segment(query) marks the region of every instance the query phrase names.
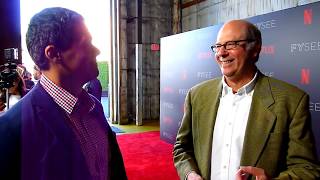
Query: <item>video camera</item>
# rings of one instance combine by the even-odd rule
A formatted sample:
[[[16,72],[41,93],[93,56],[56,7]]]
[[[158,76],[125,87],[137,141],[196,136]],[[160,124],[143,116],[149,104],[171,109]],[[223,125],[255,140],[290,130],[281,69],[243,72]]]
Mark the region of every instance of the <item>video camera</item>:
[[[18,75],[17,69],[18,55],[18,49],[16,48],[7,48],[9,49],[4,49],[4,56],[5,60],[3,65],[0,66],[0,90],[4,89],[8,89],[13,86],[13,82],[14,82]]]

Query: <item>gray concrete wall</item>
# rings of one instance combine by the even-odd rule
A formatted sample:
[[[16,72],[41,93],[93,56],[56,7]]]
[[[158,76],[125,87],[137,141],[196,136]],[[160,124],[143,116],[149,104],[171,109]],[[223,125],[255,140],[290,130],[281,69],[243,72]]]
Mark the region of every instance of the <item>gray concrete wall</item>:
[[[160,45],[160,38],[172,34],[172,27],[171,23],[172,15],[172,0],[142,0],[142,49],[142,77],[138,77],[142,82],[143,93],[142,97],[143,107],[142,119],[147,120],[155,119],[158,120],[160,112],[160,51],[151,51],[151,44],[155,43]],[[121,0],[121,13],[120,11],[121,21],[120,32],[124,32],[120,36],[120,74],[121,78],[120,87],[120,114],[122,119],[135,120],[136,110],[136,64],[135,60],[136,56],[135,45],[137,43],[136,32],[136,22],[137,18],[136,9],[136,0]]]
[[[241,19],[264,14],[285,9],[294,7],[319,1],[320,0],[207,0],[196,5],[191,6],[182,10],[182,32],[184,32],[214,25],[225,22],[232,19]],[[190,2],[190,0],[182,0],[182,3]]]

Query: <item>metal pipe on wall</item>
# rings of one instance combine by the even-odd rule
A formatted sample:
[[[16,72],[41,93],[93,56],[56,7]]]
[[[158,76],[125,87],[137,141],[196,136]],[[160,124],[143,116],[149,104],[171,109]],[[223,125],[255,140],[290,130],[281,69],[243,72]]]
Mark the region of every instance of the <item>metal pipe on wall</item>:
[[[143,72],[142,45],[142,1],[140,0],[136,0],[136,17],[137,15],[136,22],[136,47],[135,45],[136,51],[135,50],[136,54],[135,53],[136,61],[136,125],[143,125],[143,80],[142,82],[143,75],[142,70]]]
[[[110,72],[109,80],[111,88],[109,88],[110,92],[110,97],[109,95],[110,100],[109,109],[111,122],[114,123],[118,123],[119,115],[119,62],[119,44],[118,46],[119,38],[119,1],[117,0],[114,0],[110,1],[111,5],[110,4],[111,10],[110,12],[111,16],[111,55],[110,68],[109,66]]]

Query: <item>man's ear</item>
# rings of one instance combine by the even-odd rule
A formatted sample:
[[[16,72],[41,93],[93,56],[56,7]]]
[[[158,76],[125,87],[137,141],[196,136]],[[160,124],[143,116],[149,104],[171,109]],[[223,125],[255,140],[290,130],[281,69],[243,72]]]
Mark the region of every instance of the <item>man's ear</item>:
[[[252,51],[254,56],[255,57],[259,55],[261,50],[261,44],[254,44],[254,47],[252,47]]]
[[[45,54],[46,58],[54,62],[58,62],[61,61],[61,54],[59,50],[53,45],[48,45],[45,49]]]

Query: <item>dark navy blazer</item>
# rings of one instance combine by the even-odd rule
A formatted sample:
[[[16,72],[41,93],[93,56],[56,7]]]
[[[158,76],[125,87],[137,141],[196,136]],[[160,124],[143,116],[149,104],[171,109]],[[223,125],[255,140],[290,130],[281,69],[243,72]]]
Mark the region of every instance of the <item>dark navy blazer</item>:
[[[64,111],[54,102],[52,98],[43,88],[39,82],[31,91],[5,113],[0,115],[0,179],[7,179],[48,180],[52,179],[67,180],[85,180],[90,179],[88,168],[86,164],[84,156],[81,151],[80,145],[68,124],[68,120]],[[96,103],[95,109],[91,113],[95,113],[95,117],[104,125],[108,137],[107,142],[109,146],[108,159],[106,163],[108,168],[108,179],[116,180],[127,179],[121,154],[114,134],[105,119],[101,103],[95,99]]]

